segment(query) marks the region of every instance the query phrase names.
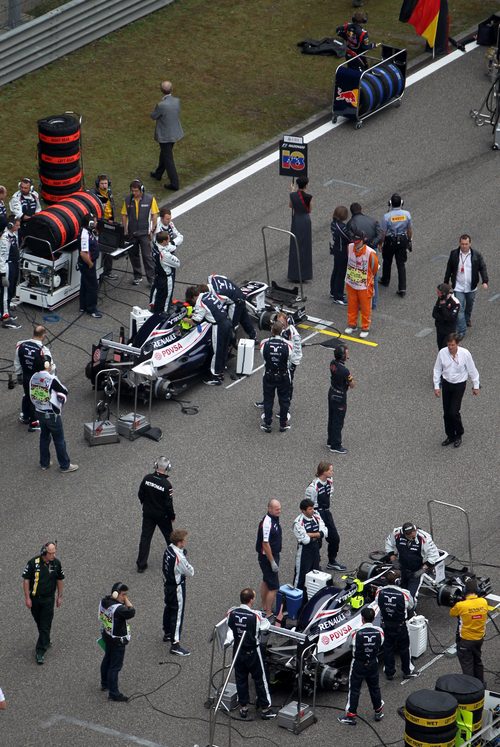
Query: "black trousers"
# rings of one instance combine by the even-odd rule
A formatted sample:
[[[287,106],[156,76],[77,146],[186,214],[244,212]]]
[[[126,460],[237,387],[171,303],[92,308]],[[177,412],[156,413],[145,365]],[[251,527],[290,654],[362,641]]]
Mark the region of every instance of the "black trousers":
[[[174,284],[174,281],[172,276],[157,275],[152,286],[150,296],[150,305],[155,313],[168,313],[169,308],[172,300]]]
[[[439,350],[446,346],[448,337],[451,333],[456,331],[456,323],[453,328],[447,327],[436,327],[436,337],[438,349]]]
[[[261,652],[259,647],[252,649],[241,649],[235,663],[235,680],[239,702],[240,706],[245,707],[250,701],[248,682],[248,676],[251,675],[254,681],[256,693],[256,706],[265,708],[271,706],[271,700]]]
[[[342,445],[342,433],[346,412],[347,406],[346,402],[340,402],[332,389],[330,387],[328,398],[328,425],[327,444],[333,448],[340,448]]]
[[[160,179],[165,171],[167,172],[168,178],[171,185],[178,190],[179,186],[179,180],[174,160],[173,154],[174,142],[169,142],[167,143],[159,143],[160,150],[158,166],[155,173],[157,178]]]
[[[467,640],[460,638],[457,645],[457,654],[463,674],[475,677],[484,682],[484,670],[481,655],[483,640]]]
[[[146,568],[149,555],[152,538],[157,526],[164,536],[167,545],[172,531],[172,525],[170,519],[164,518],[156,518],[149,516],[143,514],[142,521],[142,527],[139,546],[138,555],[136,563],[137,567],[144,569]]]
[[[100,675],[101,677],[101,687],[107,687],[110,697],[117,697],[120,693],[118,682],[118,676],[123,666],[125,650],[125,644],[118,643],[114,643],[105,635],[102,636],[105,643],[105,653],[101,665]]]
[[[245,301],[242,299],[237,301],[236,301],[233,308],[232,321],[233,328],[236,328],[240,323],[247,336],[251,339],[256,339],[256,333],[248,312]]]
[[[263,379],[264,421],[266,425],[271,426],[272,422],[273,408],[275,394],[277,394],[280,409],[279,412],[280,426],[284,427],[287,423],[287,417],[290,405],[290,396],[291,382],[289,372],[277,378],[264,373]]]
[[[318,511],[326,526],[328,531],[327,544],[328,542],[328,561],[333,562],[336,560],[339,549],[340,539],[333,517],[329,509],[319,509]]]
[[[389,677],[395,675],[396,669],[395,652],[399,652],[403,674],[407,675],[411,672],[410,651],[410,643],[408,630],[405,622],[401,625],[388,625],[384,624],[383,628],[384,632],[384,642],[383,646],[384,666],[385,672]]]
[[[398,291],[406,291],[406,270],[405,265],[407,258],[407,242],[398,245],[396,241],[386,239],[383,244],[382,253],[383,262],[381,284],[388,286],[391,278],[391,270],[393,258],[395,258],[398,275]]]
[[[96,312],[97,307],[98,282],[95,265],[91,268],[82,262],[80,271],[81,275],[80,292],[80,309],[90,313]]]
[[[305,586],[305,577],[307,573],[313,570],[319,570],[320,566],[320,544],[319,540],[311,540],[307,545],[299,544],[296,555],[294,579],[294,586],[304,592],[303,605],[307,602],[307,592]]]
[[[442,379],[442,394],[443,414],[445,431],[448,438],[454,440],[461,437],[464,432],[460,411],[462,399],[466,388],[466,382],[462,382],[454,384]]]
[[[337,300],[343,300],[344,294],[345,279],[347,267],[347,251],[341,253],[336,251],[333,255],[334,263],[330,281],[330,295],[334,297]]]
[[[45,597],[32,597],[32,602],[31,613],[36,623],[38,629],[39,635],[36,645],[36,653],[43,655],[49,647],[50,641],[51,625],[53,621],[55,597],[53,595]]]
[[[134,280],[142,277],[141,262],[141,254],[143,262],[144,269],[148,282],[153,283],[155,275],[155,269],[151,251],[151,241],[148,235],[146,234],[139,236],[135,236],[131,238],[132,246],[129,251],[129,255],[134,276]]]
[[[165,604],[163,616],[163,629],[165,634],[170,636],[172,643],[179,643],[181,636],[184,616],[185,600],[185,582],[178,585],[164,585],[164,600]]]
[[[413,571],[401,567],[400,571],[401,573],[401,586],[409,591],[412,597],[416,601],[417,593],[420,585],[421,579],[419,575],[415,575]]]
[[[358,706],[362,683],[366,681],[373,707],[375,711],[381,710],[382,702],[379,681],[378,661],[376,660],[368,665],[353,660],[351,666],[349,678],[349,689],[346,710],[349,714],[356,715]]]

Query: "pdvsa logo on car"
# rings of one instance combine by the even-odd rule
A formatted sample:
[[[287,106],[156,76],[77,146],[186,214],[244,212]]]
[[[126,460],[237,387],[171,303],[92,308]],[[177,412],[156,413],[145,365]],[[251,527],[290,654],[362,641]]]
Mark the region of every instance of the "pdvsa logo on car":
[[[155,360],[160,361],[167,359],[183,349],[183,346],[181,342],[177,342],[165,348],[160,351],[155,352],[154,357]]]
[[[326,634],[321,635],[318,651],[320,653],[340,646],[354,629],[351,624],[347,623],[341,627]]]

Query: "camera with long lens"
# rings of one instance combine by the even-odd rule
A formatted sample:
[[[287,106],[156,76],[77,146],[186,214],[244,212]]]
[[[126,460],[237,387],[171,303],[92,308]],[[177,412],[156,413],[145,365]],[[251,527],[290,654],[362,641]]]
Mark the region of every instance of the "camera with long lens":
[[[446,583],[438,589],[436,601],[438,605],[452,608],[456,603],[465,599],[465,587],[458,581],[456,582]]]

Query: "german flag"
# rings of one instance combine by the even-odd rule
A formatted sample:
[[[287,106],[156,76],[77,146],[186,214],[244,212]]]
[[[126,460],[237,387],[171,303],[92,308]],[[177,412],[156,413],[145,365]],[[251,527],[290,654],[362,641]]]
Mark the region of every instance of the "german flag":
[[[417,34],[424,37],[431,48],[434,48],[436,39],[437,27],[440,10],[440,0],[403,0],[399,18],[401,22],[408,23],[414,26]]]

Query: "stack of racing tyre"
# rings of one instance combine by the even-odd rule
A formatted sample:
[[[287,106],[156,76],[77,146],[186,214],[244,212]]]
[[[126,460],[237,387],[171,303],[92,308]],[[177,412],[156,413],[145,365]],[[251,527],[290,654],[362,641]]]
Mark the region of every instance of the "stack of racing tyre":
[[[67,113],[38,120],[38,134],[39,142],[38,147],[39,173],[41,184],[41,195],[46,203],[57,203],[83,188],[83,176],[81,150],[81,126],[80,119],[71,113]]]
[[[405,722],[404,743],[410,747],[430,747],[434,745],[441,747],[455,747],[455,740],[457,732],[456,718],[458,703],[455,697],[448,693],[423,689],[410,694],[406,700],[404,711]]]
[[[28,250],[32,241],[39,242],[45,242],[52,254],[64,246],[76,240],[79,236],[82,220],[84,216],[91,214],[97,219],[103,217],[103,206],[99,199],[89,191],[80,191],[62,199],[55,205],[51,206],[32,216],[29,222],[29,236],[25,238]]]

